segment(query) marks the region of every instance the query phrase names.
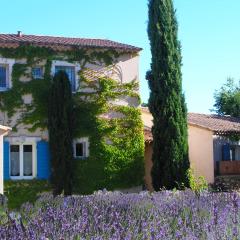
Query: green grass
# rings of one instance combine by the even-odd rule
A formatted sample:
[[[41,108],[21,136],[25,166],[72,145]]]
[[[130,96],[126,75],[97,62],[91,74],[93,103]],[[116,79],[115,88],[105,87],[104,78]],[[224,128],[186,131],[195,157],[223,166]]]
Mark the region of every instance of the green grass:
[[[9,210],[18,209],[19,209],[21,205],[25,202],[35,202],[39,193],[47,191],[50,191],[51,189],[49,182],[44,180],[22,180],[20,181],[5,181],[4,184],[4,192],[8,199],[8,203],[7,205]]]

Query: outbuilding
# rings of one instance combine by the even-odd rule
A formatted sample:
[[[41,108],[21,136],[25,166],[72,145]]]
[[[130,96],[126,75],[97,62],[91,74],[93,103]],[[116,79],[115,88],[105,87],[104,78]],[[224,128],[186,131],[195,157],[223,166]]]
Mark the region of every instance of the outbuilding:
[[[189,155],[190,165],[193,170],[196,177],[203,176],[209,184],[214,183],[216,176],[237,175],[240,175],[240,143],[238,139],[240,136],[240,119],[227,116],[223,116],[212,114],[188,113],[188,133]],[[151,131],[152,123],[152,116],[148,109],[149,108],[142,108],[142,119],[144,124],[145,146],[145,182],[147,189],[152,190],[151,177],[152,159],[151,161],[152,153],[152,142],[153,140]]]

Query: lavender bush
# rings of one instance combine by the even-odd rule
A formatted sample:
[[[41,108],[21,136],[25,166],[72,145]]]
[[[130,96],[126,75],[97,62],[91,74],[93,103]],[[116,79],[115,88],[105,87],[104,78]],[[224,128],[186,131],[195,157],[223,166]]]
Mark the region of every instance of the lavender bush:
[[[99,239],[192,239],[240,239],[240,213],[239,209],[240,203],[240,196],[236,193],[217,193],[203,192],[198,195],[189,190],[172,192],[166,191],[150,194],[146,191],[139,194],[122,194],[118,192],[98,192],[92,195],[86,196],[59,197],[55,198],[48,194],[42,195],[37,201],[34,206],[28,203],[23,205],[18,214],[13,212],[2,214],[0,222],[0,239]]]

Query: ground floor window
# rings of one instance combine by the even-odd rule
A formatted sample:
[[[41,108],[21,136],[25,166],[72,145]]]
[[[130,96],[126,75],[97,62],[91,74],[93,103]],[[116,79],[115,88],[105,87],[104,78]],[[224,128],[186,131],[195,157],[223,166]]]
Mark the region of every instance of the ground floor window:
[[[37,143],[35,139],[35,138],[28,137],[30,138],[18,137],[10,137],[8,138],[9,144],[9,170],[10,178],[13,179],[31,179],[35,177],[36,177],[37,167],[36,146]]]
[[[86,138],[82,138],[74,140],[73,149],[74,147],[74,157],[77,158],[83,159],[88,157],[89,155],[89,145],[88,138],[84,137]]]
[[[33,145],[31,144],[13,144],[11,145],[10,146],[10,176],[14,178],[15,177],[23,177],[21,178],[28,177],[33,177]]]

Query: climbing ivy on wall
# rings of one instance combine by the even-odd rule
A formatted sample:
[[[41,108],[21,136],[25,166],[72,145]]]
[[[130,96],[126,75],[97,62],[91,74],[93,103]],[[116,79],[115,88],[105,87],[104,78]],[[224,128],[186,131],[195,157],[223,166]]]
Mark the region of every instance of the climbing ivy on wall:
[[[5,92],[0,92],[0,108],[2,112],[6,112],[10,119],[16,112],[20,110],[22,116],[18,119],[15,129],[16,131],[19,124],[29,124],[29,130],[34,132],[37,129],[46,129],[47,125],[47,103],[51,78],[51,66],[52,60],[66,60],[69,62],[78,62],[81,67],[81,71],[79,72],[81,84],[80,85],[81,90],[74,94],[74,109],[75,115],[74,138],[89,137],[90,144],[89,149],[90,155],[87,160],[74,160],[74,192],[89,193],[93,191],[104,187],[108,189],[129,187],[141,184],[143,177],[143,161],[144,149],[143,128],[141,119],[140,110],[132,106],[125,106],[114,104],[114,101],[123,98],[127,98],[140,102],[138,91],[138,84],[134,81],[124,84],[104,76],[94,80],[88,79],[84,73],[90,70],[85,67],[87,63],[96,64],[103,64],[107,66],[114,66],[115,60],[119,57],[119,53],[113,50],[98,51],[81,49],[76,49],[60,53],[48,48],[23,45],[15,49],[0,48],[0,54],[2,57],[18,59],[27,59],[22,63],[17,63],[13,66],[12,77],[12,88]],[[31,67],[44,63],[44,75],[43,79],[33,79],[31,73]],[[22,96],[26,94],[31,94],[33,99],[31,104],[24,104]],[[109,114],[116,117],[108,118]],[[84,91],[89,88],[93,91]],[[30,81],[22,81],[22,79],[27,79]]]

